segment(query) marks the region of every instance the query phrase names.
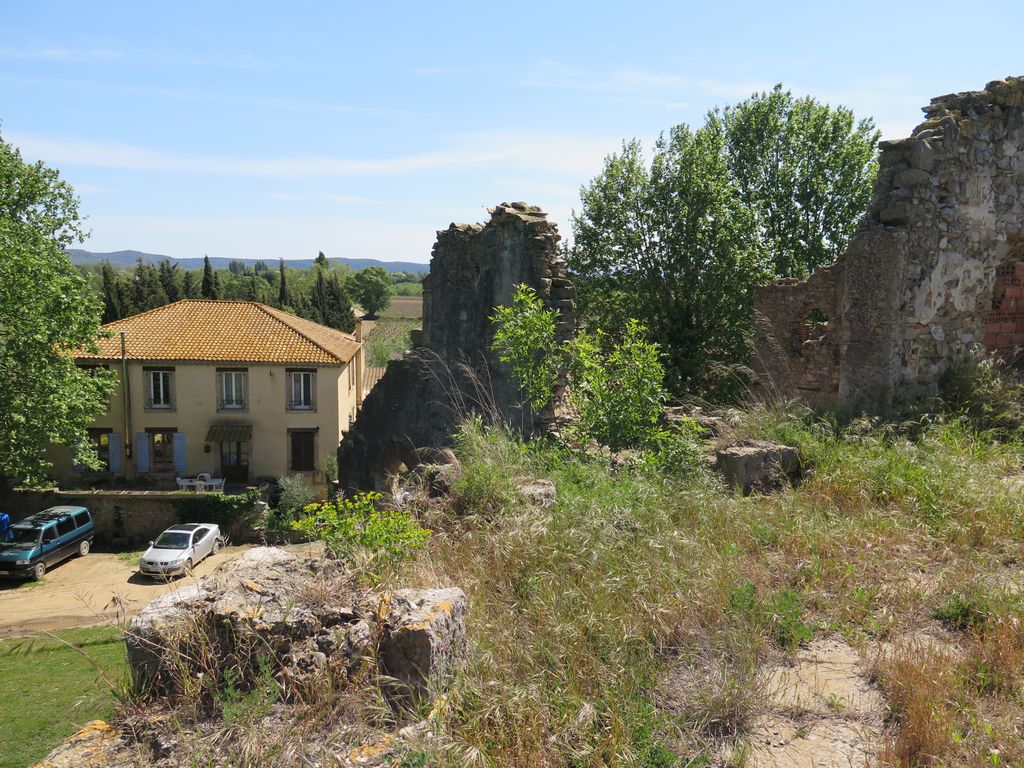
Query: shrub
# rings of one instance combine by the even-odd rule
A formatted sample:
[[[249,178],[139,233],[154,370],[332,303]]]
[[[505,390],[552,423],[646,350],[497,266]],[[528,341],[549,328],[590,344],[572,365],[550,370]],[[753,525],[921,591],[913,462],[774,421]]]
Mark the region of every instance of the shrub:
[[[630,446],[649,446],[657,442],[659,434],[658,423],[667,398],[663,387],[664,373],[657,345],[646,340],[647,329],[637,321],[632,319],[627,322],[621,341],[613,344],[600,329],[596,334],[581,334],[567,345],[567,361],[570,373],[569,398],[578,415],[578,422],[574,429],[583,440],[594,439],[614,450]]]
[[[268,516],[268,528],[280,530],[290,529],[292,523],[300,517],[303,508],[315,500],[315,494],[302,475],[298,474],[282,475],[277,478],[277,499],[272,511]]]
[[[335,453],[328,453],[323,459],[323,473],[327,496],[328,500],[333,500],[337,492],[337,482],[339,478],[337,459]]]
[[[501,361],[507,364],[518,381],[524,401],[536,412],[541,411],[550,404],[557,379],[558,353],[555,335],[558,312],[546,308],[533,290],[523,283],[515,288],[512,307],[498,306],[490,319],[495,328],[492,349],[497,352]]]
[[[515,289],[513,307],[498,307],[491,319],[496,329],[491,347],[508,366],[519,384],[524,401],[536,413],[552,402],[560,366],[568,370],[569,400],[578,417],[570,433],[581,443],[593,440],[614,450],[632,446],[653,446],[659,439],[658,421],[665,403],[664,372],[659,347],[647,340],[648,330],[636,320],[627,321],[621,339],[614,341],[600,329],[594,334],[581,333],[574,339],[559,345],[555,337],[557,313],[546,308],[533,290],[524,284]]]
[[[350,562],[365,558],[368,571],[379,576],[385,570],[394,568],[424,546],[431,532],[423,528],[409,513],[377,507],[380,493],[359,493],[351,499],[342,498],[307,505],[304,510],[304,516],[292,523],[292,528],[305,534],[312,540],[323,540],[329,552],[333,557]]]
[[[217,524],[224,533],[239,525],[251,525],[256,522],[256,502],[260,500],[260,491],[253,489],[237,495],[228,495],[221,493],[193,494],[176,500],[174,504],[177,508],[180,522],[200,522]]]

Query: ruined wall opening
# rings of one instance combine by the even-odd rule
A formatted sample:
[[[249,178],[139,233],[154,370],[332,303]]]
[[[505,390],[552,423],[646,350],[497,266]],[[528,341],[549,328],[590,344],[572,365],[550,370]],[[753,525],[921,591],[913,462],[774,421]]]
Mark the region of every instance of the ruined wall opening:
[[[384,448],[375,467],[373,480],[374,490],[382,493],[393,494],[397,489],[401,477],[418,466],[419,462],[415,448],[408,442],[391,441]]]
[[[821,307],[814,307],[807,312],[798,326],[794,329],[792,337],[793,354],[798,357],[803,357],[805,349],[812,348],[825,340],[831,328],[829,315]]]
[[[1018,256],[1004,263],[997,268],[993,286],[991,310],[985,314],[983,322],[984,333],[982,343],[993,354],[1006,359],[1012,358],[1024,345],[1024,259]]]

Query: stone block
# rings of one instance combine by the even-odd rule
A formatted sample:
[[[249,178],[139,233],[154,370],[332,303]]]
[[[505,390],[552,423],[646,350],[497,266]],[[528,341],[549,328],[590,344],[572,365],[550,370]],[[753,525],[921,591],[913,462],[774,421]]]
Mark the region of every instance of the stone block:
[[[748,440],[723,448],[715,453],[715,468],[721,474],[729,487],[740,490],[745,496],[755,492],[766,493],[779,490],[789,483],[799,479],[801,470],[799,454],[795,448],[763,441]]]
[[[378,659],[382,672],[394,679],[392,695],[404,698],[421,699],[428,696],[447,681],[464,659],[467,647],[466,626],[467,598],[460,588],[426,590],[410,589],[398,590],[383,597],[377,614],[386,617],[382,636],[378,648]]]

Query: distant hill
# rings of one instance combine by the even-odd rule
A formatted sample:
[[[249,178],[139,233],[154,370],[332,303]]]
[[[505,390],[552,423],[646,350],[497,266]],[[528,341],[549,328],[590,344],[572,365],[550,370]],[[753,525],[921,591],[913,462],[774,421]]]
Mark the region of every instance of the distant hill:
[[[89,265],[109,261],[113,266],[122,268],[134,266],[140,257],[146,262],[155,264],[165,259],[183,269],[203,268],[204,258],[179,258],[130,250],[126,250],[103,253],[77,249],[67,249],[74,264]],[[345,264],[356,270],[371,266],[382,266],[390,272],[429,272],[429,265],[422,263],[383,260],[343,258],[328,258],[331,264]],[[233,259],[221,257],[210,257],[211,264],[216,269],[227,269],[230,261],[240,261],[249,266],[254,265],[258,259]],[[285,259],[287,267],[303,269],[312,267],[315,259]],[[276,268],[278,260],[272,259],[262,260]]]

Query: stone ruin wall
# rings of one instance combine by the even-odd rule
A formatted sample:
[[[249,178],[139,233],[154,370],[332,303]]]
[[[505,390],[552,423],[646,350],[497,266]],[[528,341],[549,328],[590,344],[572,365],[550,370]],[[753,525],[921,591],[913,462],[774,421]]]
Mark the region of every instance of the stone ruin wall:
[[[833,266],[820,270],[804,282],[788,281],[758,290],[754,301],[757,336],[755,397],[797,399],[815,406],[884,408],[901,394],[935,393],[941,375],[979,344],[996,354],[1007,355],[1024,342],[1024,77],[990,82],[984,90],[937,97],[924,110],[926,118],[908,138],[880,143],[880,168],[869,213],[843,256]]]
[[[524,283],[535,289],[547,307],[558,311],[560,319],[556,331],[560,341],[572,337],[575,327],[574,290],[559,252],[557,228],[538,207],[518,202],[496,205],[487,224],[453,224],[438,233],[424,287],[422,332],[414,333],[414,349],[392,363],[361,406],[359,415],[338,449],[339,478],[347,490],[389,489],[389,477],[403,465],[410,469],[431,456],[429,449],[448,446],[457,424],[469,413],[481,413],[529,433],[553,429],[556,413],[526,414],[519,408],[520,391],[489,347],[494,334],[490,318],[497,305],[511,305],[514,286]]]

